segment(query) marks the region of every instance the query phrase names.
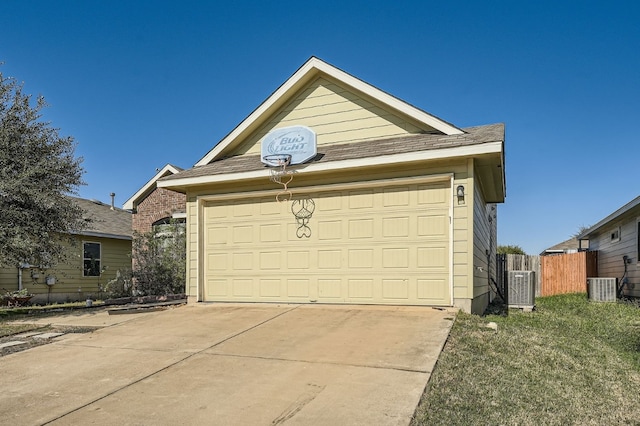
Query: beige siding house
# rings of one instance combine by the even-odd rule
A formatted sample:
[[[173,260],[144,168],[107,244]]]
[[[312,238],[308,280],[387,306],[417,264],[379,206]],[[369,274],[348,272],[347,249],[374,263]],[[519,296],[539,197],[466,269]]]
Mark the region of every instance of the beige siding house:
[[[627,283],[623,288],[623,293],[628,296],[640,297],[640,196],[623,206],[582,233],[578,238],[589,241],[589,250],[594,250],[598,252],[598,276],[603,277],[609,277],[616,278],[620,281],[624,279]]]
[[[119,271],[124,271],[131,268],[132,233],[131,228],[131,213],[97,201],[75,198],[75,202],[84,210],[87,221],[87,228],[80,232],[69,236],[67,259],[51,268],[44,268],[38,265],[24,265],[20,268],[12,268],[0,269],[0,289],[12,291],[24,288],[35,295],[31,302],[36,303],[59,302],[83,300],[90,296],[98,298],[108,281],[114,279]]]
[[[491,299],[489,279],[495,277],[496,227],[496,203],[505,202],[504,125],[496,124],[462,129],[404,102],[316,58],[311,58],[192,168],[158,179],[157,186],[186,194],[187,230],[187,294],[192,302],[261,302],[456,306],[470,312],[482,312]],[[305,161],[292,160],[278,184],[270,179],[272,171],[282,169],[265,165],[264,153],[295,148],[306,133],[315,149]]]

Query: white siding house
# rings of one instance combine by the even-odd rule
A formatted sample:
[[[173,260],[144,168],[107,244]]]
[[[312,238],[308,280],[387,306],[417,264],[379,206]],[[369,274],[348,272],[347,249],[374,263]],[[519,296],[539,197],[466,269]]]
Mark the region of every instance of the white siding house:
[[[627,280],[623,290],[624,295],[640,298],[640,195],[634,199],[579,235],[579,239],[589,239],[589,249],[598,251],[598,273],[600,277],[613,277],[619,280]]]

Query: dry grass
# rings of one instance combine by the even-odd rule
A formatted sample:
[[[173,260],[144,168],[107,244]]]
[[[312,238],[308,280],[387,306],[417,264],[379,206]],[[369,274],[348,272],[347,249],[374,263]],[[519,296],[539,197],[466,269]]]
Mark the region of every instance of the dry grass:
[[[60,313],[60,311],[74,309],[80,307],[80,303],[57,305],[44,307],[36,306],[13,308],[0,308],[0,344],[18,340],[26,343],[20,345],[5,347],[0,349],[0,357],[52,342],[50,339],[39,339],[28,337],[21,337],[21,333],[34,332],[57,332],[66,334],[71,333],[90,333],[99,327],[63,326],[33,324],[11,321],[18,319],[22,320],[30,318],[40,318]]]
[[[492,315],[481,317],[462,313],[458,315],[450,336],[417,410],[412,425],[592,425],[613,424],[640,425],[640,309],[636,303],[590,303],[583,294],[538,298],[536,311],[529,313],[511,310],[508,316]],[[485,327],[490,321],[498,324],[498,331]]]
[[[0,338],[26,332],[33,331],[44,327],[40,325],[30,324],[18,324],[8,323],[0,320]]]

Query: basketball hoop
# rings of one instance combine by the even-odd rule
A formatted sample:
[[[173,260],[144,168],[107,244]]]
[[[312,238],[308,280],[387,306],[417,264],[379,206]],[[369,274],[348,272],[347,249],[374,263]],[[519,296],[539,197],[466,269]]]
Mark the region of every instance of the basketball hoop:
[[[273,154],[264,156],[263,159],[266,165],[270,167],[270,180],[273,182],[283,186],[283,190],[278,193],[275,198],[277,202],[285,201],[289,201],[292,196],[291,191],[288,190],[288,185],[293,179],[293,172],[285,170],[290,163],[292,156],[289,154]]]

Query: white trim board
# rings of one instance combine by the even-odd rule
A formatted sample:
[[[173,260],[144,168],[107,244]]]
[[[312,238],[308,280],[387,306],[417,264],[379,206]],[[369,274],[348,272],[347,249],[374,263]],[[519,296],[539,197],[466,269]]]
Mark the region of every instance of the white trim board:
[[[454,174],[452,173],[437,174],[411,177],[389,178],[368,181],[347,182],[323,185],[317,185],[302,187],[291,188],[291,191],[310,193],[321,192],[329,192],[338,190],[389,187],[387,186],[442,182],[453,182]],[[203,195],[197,196],[198,202],[202,202],[228,200],[241,200],[249,198],[257,198],[269,196],[273,196],[281,191],[281,189],[272,189],[268,190],[246,191],[237,193],[223,194]]]

